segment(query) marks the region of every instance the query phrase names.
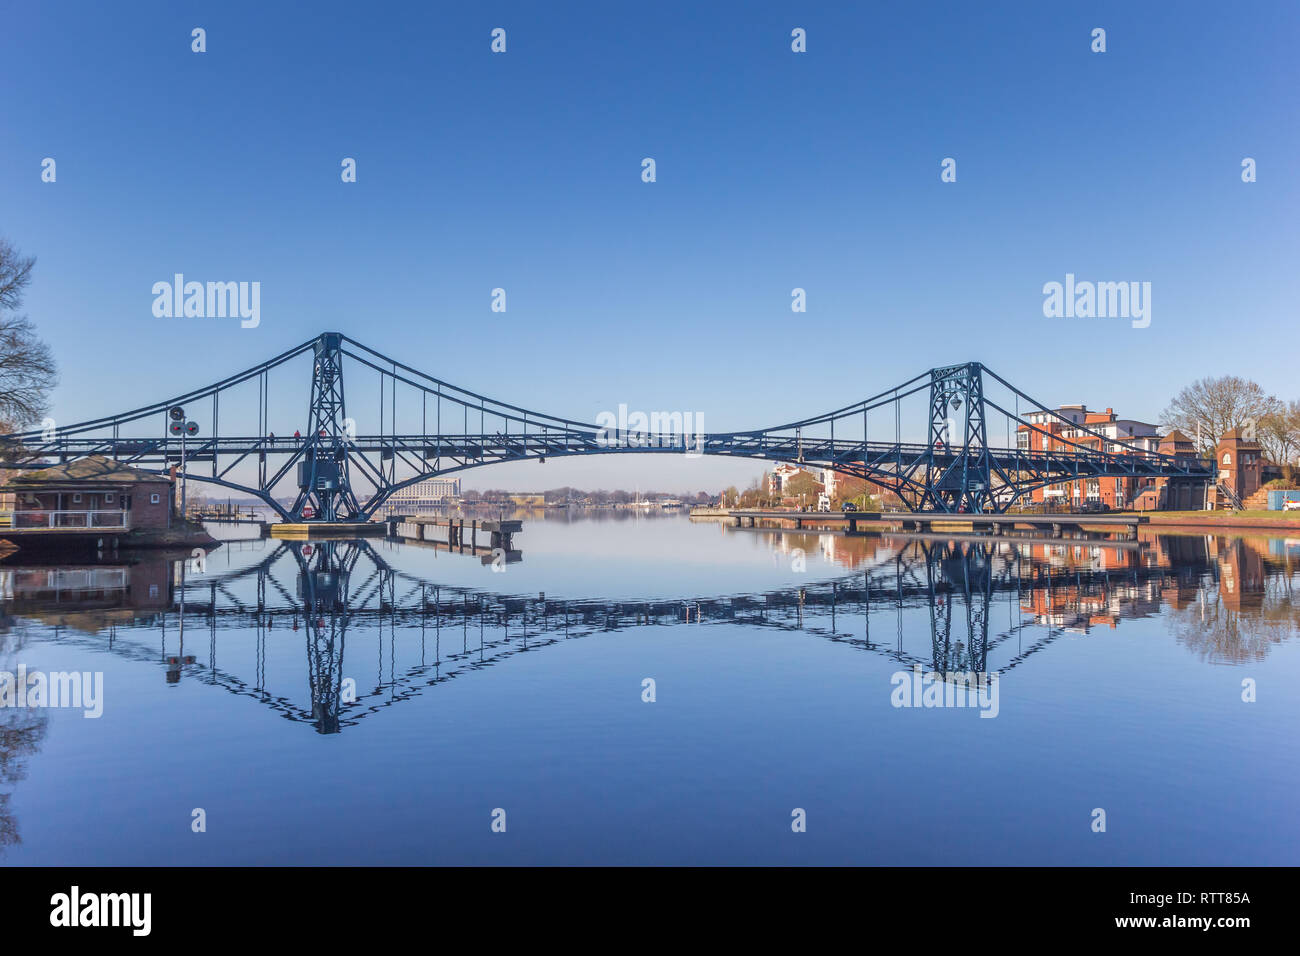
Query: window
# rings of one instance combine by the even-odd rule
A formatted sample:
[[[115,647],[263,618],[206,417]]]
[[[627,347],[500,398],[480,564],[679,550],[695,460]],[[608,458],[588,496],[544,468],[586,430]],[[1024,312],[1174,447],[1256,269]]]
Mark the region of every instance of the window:
[[[81,503],[82,499],[82,495],[79,493],[73,493],[73,503]]]
[[[1222,464],[1226,465],[1230,465],[1232,461],[1230,453],[1225,452],[1222,459]]]
[[[115,501],[115,497],[114,493],[106,493],[104,497],[105,504],[113,504]]]
[[[151,504],[158,504],[160,501],[160,495],[157,493],[153,493],[150,498]]]

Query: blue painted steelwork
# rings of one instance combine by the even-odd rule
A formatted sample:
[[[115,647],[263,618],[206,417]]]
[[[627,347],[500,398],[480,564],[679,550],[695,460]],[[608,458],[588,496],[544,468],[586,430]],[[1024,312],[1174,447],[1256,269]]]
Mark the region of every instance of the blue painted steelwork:
[[[9,468],[37,468],[97,453],[141,469],[165,473],[181,466],[181,442],[166,431],[168,408],[212,401],[212,432],[186,441],[185,477],[259,498],[284,520],[353,521],[371,518],[394,491],[430,478],[501,462],[615,453],[713,455],[818,466],[863,479],[895,493],[911,510],[956,513],[1003,512],[1033,490],[1062,482],[1105,477],[1160,478],[1203,484],[1213,479],[1213,463],[1192,458],[1163,456],[1104,436],[1070,421],[1073,436],[1098,440],[1099,451],[1056,433],[1051,452],[991,445],[990,416],[1000,413],[1011,428],[1045,435],[1048,429],[1024,416],[1035,414],[1067,423],[1056,412],[1026,396],[980,363],[936,368],[871,397],[813,418],[750,431],[690,435],[610,430],[501,402],[440,380],[372,350],[341,333],[330,332],[213,385],[134,410],[57,429],[0,436],[0,452]],[[308,434],[283,439],[269,436],[269,372],[308,352],[313,360]],[[345,412],[344,365],[380,375],[382,401],[391,400],[391,430],[359,435]],[[252,382],[258,388],[256,432],[221,435],[220,397]],[[902,442],[902,405],[907,399],[928,394],[929,408],[925,443]],[[413,434],[396,429],[398,386],[420,401],[421,428]],[[894,440],[868,440],[868,419],[872,413],[893,414]],[[1003,407],[985,393],[989,379],[1014,395],[1015,411]],[[277,501],[274,492],[296,469],[296,495],[288,506]],[[358,477],[374,491],[364,502],[354,489]],[[255,464],[256,481],[236,480],[236,469],[248,470]],[[154,437],[124,434],[149,427],[160,421]],[[862,439],[842,437],[861,426]],[[407,397],[402,410],[414,417]]]

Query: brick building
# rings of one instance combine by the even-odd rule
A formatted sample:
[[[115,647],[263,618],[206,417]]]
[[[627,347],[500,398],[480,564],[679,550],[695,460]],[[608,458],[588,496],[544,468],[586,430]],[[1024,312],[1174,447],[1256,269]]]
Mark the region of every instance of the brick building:
[[[1033,412],[1025,417],[1034,427],[1022,425],[1017,428],[1017,443],[1020,450],[1040,452],[1096,451],[1123,454],[1130,453],[1134,447],[1141,452],[1156,452],[1161,440],[1154,424],[1132,419],[1121,419],[1111,407],[1102,412],[1090,412],[1085,405],[1062,405],[1055,413]],[[1123,476],[1069,480],[1031,491],[1031,500],[1038,503],[1051,503],[1074,509],[1089,507],[1112,509],[1128,509],[1143,490],[1143,481]]]
[[[1264,450],[1260,443],[1244,436],[1240,428],[1234,428],[1224,433],[1218,444],[1214,446],[1214,459],[1216,484],[1211,493],[1213,506],[1217,508],[1241,508],[1246,500],[1264,486]]]
[[[1103,412],[1090,412],[1085,405],[1066,405],[1057,409],[1055,415],[1045,412],[1035,412],[1025,416],[1035,427],[1020,425],[1017,431],[1018,448],[1028,451],[1098,451],[1116,454],[1155,453],[1194,461],[1199,457],[1192,441],[1176,429],[1161,437],[1155,424],[1130,419],[1122,419],[1109,407]],[[1163,478],[1103,477],[1068,480],[1031,492],[1032,502],[1053,504],[1070,509],[1149,510],[1201,510],[1207,506],[1205,482],[1199,480]]]
[[[109,530],[166,529],[172,527],[173,515],[172,494],[173,483],[170,478],[132,468],[100,455],[92,455],[74,461],[23,473],[10,480],[6,489],[14,494],[13,527],[61,529],[94,528]]]

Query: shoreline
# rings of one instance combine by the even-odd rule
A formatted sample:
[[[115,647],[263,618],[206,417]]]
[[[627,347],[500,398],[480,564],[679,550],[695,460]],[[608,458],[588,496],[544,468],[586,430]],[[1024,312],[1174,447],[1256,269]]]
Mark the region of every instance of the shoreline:
[[[1183,530],[1289,532],[1300,534],[1300,516],[1289,518],[1282,517],[1283,512],[1246,513],[1216,512],[1147,512],[1148,520],[1144,528],[1171,528]]]
[[[1135,511],[1118,511],[1105,513],[1116,516],[1139,516],[1147,519],[1139,527],[1140,531],[1149,532],[1154,529],[1174,529],[1194,532],[1205,531],[1213,533],[1226,531],[1283,533],[1293,532],[1300,536],[1300,513],[1288,518],[1284,512],[1246,512],[1242,513],[1203,511],[1179,512]],[[708,508],[694,508],[688,513],[694,520],[730,521],[732,509]],[[953,514],[949,521],[935,521],[936,525],[966,524],[971,520],[968,516]],[[1088,513],[1062,513],[1061,517],[1072,517],[1078,519],[1081,526],[1088,526]],[[815,516],[804,514],[804,520],[815,521]],[[896,520],[902,520],[905,514],[901,512]],[[891,515],[885,521],[895,520],[895,516]],[[792,520],[797,513],[792,513]]]

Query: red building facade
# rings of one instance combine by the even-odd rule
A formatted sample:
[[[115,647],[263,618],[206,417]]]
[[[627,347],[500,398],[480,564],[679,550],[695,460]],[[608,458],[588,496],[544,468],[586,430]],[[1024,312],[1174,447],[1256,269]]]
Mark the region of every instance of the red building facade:
[[[14,494],[13,527],[17,529],[102,529],[107,530],[166,529],[172,526],[173,515],[171,478],[135,469],[103,456],[93,455],[70,462],[22,474],[11,480],[7,489]]]

